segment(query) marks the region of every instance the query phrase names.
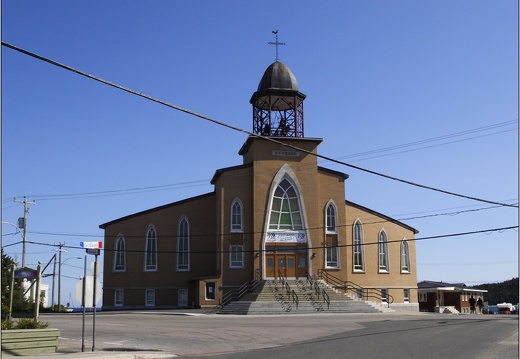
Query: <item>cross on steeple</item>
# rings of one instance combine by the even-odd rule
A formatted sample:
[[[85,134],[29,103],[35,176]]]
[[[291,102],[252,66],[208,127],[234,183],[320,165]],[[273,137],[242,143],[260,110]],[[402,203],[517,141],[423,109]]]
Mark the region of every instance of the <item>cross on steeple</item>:
[[[276,59],[274,60],[278,61],[278,46],[281,45],[286,45],[286,44],[282,42],[278,42],[278,30],[272,31],[273,34],[275,34],[275,42],[268,42],[268,44],[277,46],[276,47]]]

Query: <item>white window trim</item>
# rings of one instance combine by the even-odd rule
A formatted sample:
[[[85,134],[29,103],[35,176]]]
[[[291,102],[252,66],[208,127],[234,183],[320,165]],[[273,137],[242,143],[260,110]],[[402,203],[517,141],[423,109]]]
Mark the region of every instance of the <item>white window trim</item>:
[[[146,289],[145,292],[145,306],[149,307],[151,306],[155,306],[155,290],[153,289]],[[152,293],[152,296],[153,300],[149,300],[149,293]]]
[[[121,233],[119,233],[116,238],[115,244],[115,248],[113,262],[113,272],[126,272],[126,241],[124,237]],[[118,249],[118,244],[121,240],[123,244],[123,252],[122,250],[123,258],[123,267],[122,269],[118,269],[116,268],[118,255],[120,252]]]
[[[388,237],[385,230],[381,229],[378,235],[378,272],[381,273],[390,273],[389,263],[388,242]],[[384,255],[386,263],[386,268],[382,268],[381,260],[382,254]],[[382,245],[381,236],[383,233],[384,235],[385,240],[383,244],[384,252],[383,254],[381,251],[381,243]]]
[[[244,245],[242,244],[238,245],[234,245],[230,244],[229,251],[229,268],[234,269],[240,269],[244,268]],[[240,264],[238,265],[234,265],[233,262],[234,262],[231,255],[236,254],[240,255],[240,261],[234,261],[236,262],[240,262]],[[232,251],[233,247],[240,247],[239,251]]]
[[[230,232],[235,233],[243,233],[243,227],[244,229],[243,220],[244,220],[243,215],[243,205],[240,199],[237,197],[232,201],[230,211],[231,211],[230,220]],[[234,207],[237,203],[240,208],[240,228],[233,228],[234,224],[233,221],[234,215],[233,217],[234,211]]]
[[[154,225],[152,224],[148,226],[145,236],[145,243],[144,264],[144,271],[147,272],[157,272],[158,270],[158,233]],[[148,235],[150,230],[153,230],[155,233],[155,246],[154,259],[155,265],[151,265],[149,266],[147,265],[148,243]]]
[[[185,272],[190,271],[191,265],[191,254],[190,231],[190,224],[187,217],[186,216],[182,216],[179,220],[178,225],[178,233],[177,246],[176,267],[177,271],[181,272]],[[180,226],[183,220],[185,220],[187,224],[187,233],[186,237],[187,243],[187,250],[181,253],[187,253],[187,263],[188,261],[186,268],[180,268],[179,265],[179,259],[181,254],[180,249],[180,244],[179,240],[180,236],[180,231],[181,227]]]
[[[410,303],[410,289],[406,288],[404,288],[403,291],[403,302],[406,303]]]
[[[338,213],[337,208],[333,200],[329,200],[325,206],[325,237],[328,233],[330,235],[334,235],[338,236],[337,223],[338,217]],[[340,250],[339,246],[327,247],[325,242],[326,249],[325,254],[325,268],[336,269],[340,269]],[[328,211],[331,206],[334,212],[334,228],[331,230],[328,224],[329,215]],[[335,250],[336,254],[335,255],[336,259],[335,263],[328,260],[329,252]],[[339,238],[337,238],[337,239],[339,244]],[[329,253],[332,255],[332,252]]]
[[[354,224],[352,228],[353,230],[353,249],[352,254],[353,252],[353,258],[352,263],[354,272],[361,273],[365,272],[365,268],[364,247],[364,234],[363,225],[359,218],[354,221]],[[361,268],[356,268],[355,259],[355,248],[356,250],[355,240],[356,224],[359,223],[360,229],[360,250],[361,264]]]
[[[408,242],[406,238],[403,238],[400,245],[400,269],[401,273],[411,273],[410,254],[410,250]],[[403,269],[403,250],[405,244],[407,250],[405,259],[406,263],[407,269]]]
[[[124,290],[122,289],[115,289],[114,294],[114,306],[118,306],[117,307],[125,305],[124,304]],[[121,293],[121,300],[119,303],[117,300],[117,293]]]

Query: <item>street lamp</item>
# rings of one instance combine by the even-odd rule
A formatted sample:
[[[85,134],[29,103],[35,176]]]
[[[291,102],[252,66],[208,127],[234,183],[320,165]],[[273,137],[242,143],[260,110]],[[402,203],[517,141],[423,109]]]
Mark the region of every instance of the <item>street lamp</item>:
[[[73,257],[65,259],[63,262],[62,261],[59,265],[58,270],[58,313],[61,309],[61,268],[64,263],[68,260],[73,259],[81,259],[81,257]],[[61,258],[61,251],[60,253],[60,260]]]

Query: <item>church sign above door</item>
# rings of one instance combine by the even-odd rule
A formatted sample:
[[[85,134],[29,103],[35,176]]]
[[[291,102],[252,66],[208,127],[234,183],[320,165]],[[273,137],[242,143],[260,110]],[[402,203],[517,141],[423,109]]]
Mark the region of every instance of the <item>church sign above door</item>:
[[[273,150],[272,153],[273,156],[281,156],[294,157],[298,157],[300,156],[300,152],[299,151],[281,150]]]
[[[271,243],[306,243],[306,236],[305,232],[301,231],[299,232],[267,232],[266,242]]]

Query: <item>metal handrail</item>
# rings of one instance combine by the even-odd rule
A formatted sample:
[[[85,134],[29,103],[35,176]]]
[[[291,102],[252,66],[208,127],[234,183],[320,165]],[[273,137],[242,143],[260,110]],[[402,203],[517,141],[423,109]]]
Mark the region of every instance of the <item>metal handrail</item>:
[[[382,302],[386,302],[390,306],[394,301],[394,297],[387,293],[386,294],[386,298],[384,297],[381,289],[375,288],[364,288],[350,281],[345,281],[338,278],[329,273],[322,269],[318,269],[318,277],[323,280],[334,288],[338,290],[344,290],[344,292],[350,291],[357,295],[358,291],[361,291],[363,298],[376,298]]]
[[[291,291],[292,297],[292,302],[296,304],[296,309],[298,309],[299,303],[299,299],[297,293],[293,290]]]
[[[236,301],[240,299],[243,295],[255,289],[261,281],[256,279],[251,280],[245,283],[237,289],[235,287],[221,297],[218,307],[222,308],[224,306],[228,304],[232,301]]]
[[[282,270],[278,270],[278,276],[279,280],[282,284],[282,286],[284,286],[286,282],[286,278],[285,277],[281,271]]]
[[[328,292],[327,294],[324,288],[322,291],[323,298],[325,303],[326,301],[327,305],[327,309],[331,308],[330,307],[330,298],[328,294]]]

